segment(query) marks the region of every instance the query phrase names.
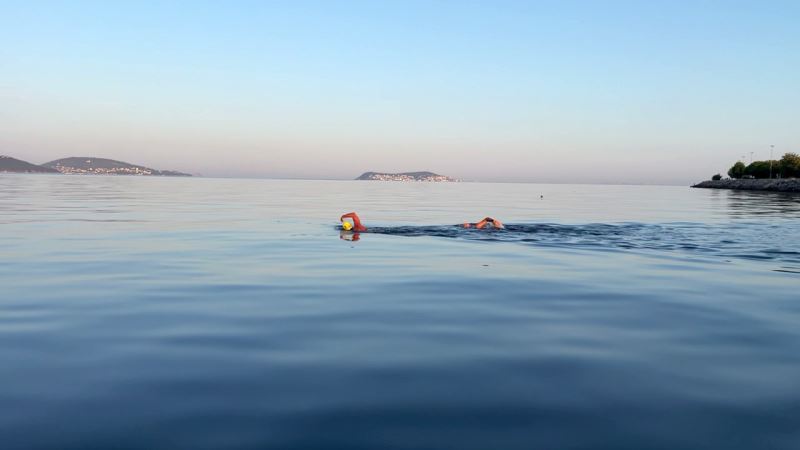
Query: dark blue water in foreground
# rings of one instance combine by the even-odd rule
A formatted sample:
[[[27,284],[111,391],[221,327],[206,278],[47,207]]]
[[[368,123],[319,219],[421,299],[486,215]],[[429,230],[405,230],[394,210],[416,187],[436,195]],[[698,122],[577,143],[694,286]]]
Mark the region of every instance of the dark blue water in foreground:
[[[527,449],[798,449],[800,442],[800,196],[663,187],[490,184],[428,184],[0,175],[0,449],[170,448]],[[357,210],[375,233],[341,234],[334,228],[340,213]],[[508,230],[484,232],[449,226],[492,215],[508,223]]]

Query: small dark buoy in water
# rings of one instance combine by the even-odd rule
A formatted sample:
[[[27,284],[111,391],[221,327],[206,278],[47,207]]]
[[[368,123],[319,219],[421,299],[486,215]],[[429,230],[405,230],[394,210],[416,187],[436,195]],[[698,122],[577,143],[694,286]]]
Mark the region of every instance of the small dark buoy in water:
[[[540,195],[540,199],[543,199],[543,195]]]

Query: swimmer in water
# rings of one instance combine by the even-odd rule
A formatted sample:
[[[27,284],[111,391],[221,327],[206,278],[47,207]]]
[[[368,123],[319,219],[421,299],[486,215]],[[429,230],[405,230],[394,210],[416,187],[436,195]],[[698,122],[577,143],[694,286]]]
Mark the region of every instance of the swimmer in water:
[[[343,223],[343,228],[346,231],[361,232],[367,231],[367,227],[363,225],[358,215],[354,212],[350,212],[342,215],[339,220]],[[503,229],[504,225],[498,220],[490,217],[486,217],[477,223],[464,223],[463,228],[472,228],[481,229],[488,228]],[[349,221],[353,221],[351,226]]]
[[[344,228],[348,231],[361,232],[367,231],[367,228],[362,224],[360,219],[356,212],[352,212],[344,214],[340,217],[340,221],[344,223],[346,219],[350,219],[352,222],[352,228]]]
[[[480,221],[476,223],[464,223],[463,226],[465,228],[474,228],[481,229],[488,228],[503,229],[504,225],[498,220],[490,217],[486,217]]]

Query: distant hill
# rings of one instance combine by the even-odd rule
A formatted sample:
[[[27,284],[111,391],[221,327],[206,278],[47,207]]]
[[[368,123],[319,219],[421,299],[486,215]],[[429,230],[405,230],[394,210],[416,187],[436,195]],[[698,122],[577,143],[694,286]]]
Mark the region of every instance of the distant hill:
[[[371,172],[366,172],[355,179],[357,180],[390,181],[413,181],[436,182],[454,182],[459,180],[427,171],[421,171],[419,172],[389,173]]]
[[[8,156],[0,155],[0,173],[58,173],[58,171],[47,167],[36,165]]]
[[[123,175],[162,176],[192,176],[188,174],[175,171],[162,171],[125,162],[103,158],[89,157],[70,157],[47,162],[41,166],[53,169],[59,172],[67,174],[90,174]]]

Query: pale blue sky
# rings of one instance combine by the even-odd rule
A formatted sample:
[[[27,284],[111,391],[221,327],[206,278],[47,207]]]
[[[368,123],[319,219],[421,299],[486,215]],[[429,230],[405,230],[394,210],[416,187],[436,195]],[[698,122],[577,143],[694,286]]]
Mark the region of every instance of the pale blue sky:
[[[0,152],[37,163],[65,156],[98,156],[210,175],[352,178],[364,171],[430,170],[474,180],[689,183],[726,169],[740,155],[768,158],[771,143],[778,153],[800,150],[800,2],[557,1],[239,2],[198,1],[126,2],[0,2]]]

